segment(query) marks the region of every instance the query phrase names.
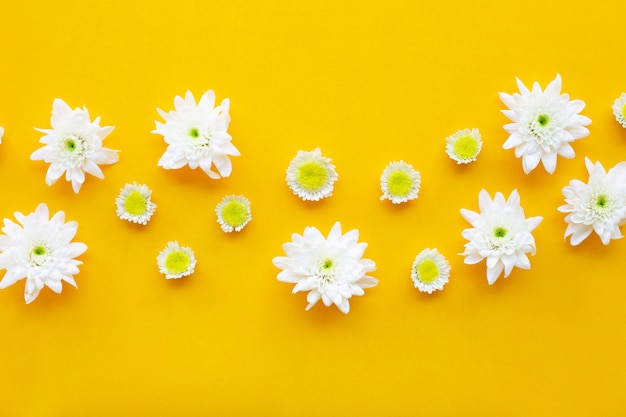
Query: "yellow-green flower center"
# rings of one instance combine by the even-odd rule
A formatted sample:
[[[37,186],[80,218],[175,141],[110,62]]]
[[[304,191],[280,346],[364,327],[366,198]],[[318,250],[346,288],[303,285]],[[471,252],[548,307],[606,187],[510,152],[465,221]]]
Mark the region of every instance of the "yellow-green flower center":
[[[246,205],[239,201],[233,200],[226,203],[222,209],[221,214],[223,221],[230,226],[235,227],[240,226],[246,222],[249,213]]]
[[[296,176],[298,184],[303,188],[309,191],[315,191],[320,189],[327,183],[329,176],[328,169],[320,163],[316,161],[310,161],[302,164],[298,167]]]
[[[387,184],[388,190],[391,195],[396,196],[402,197],[408,195],[412,188],[413,184],[413,180],[410,175],[406,172],[401,170],[396,170],[390,174],[387,180]]]
[[[200,135],[200,133],[198,129],[197,128],[193,128],[189,131],[189,135],[194,139],[199,137]]]
[[[323,269],[327,270],[333,267],[333,261],[331,259],[327,259],[323,262],[322,267]]]
[[[478,144],[477,139],[470,135],[466,135],[459,138],[454,142],[453,146],[454,152],[459,158],[464,159],[470,159],[475,157],[477,153],[478,149]]]
[[[626,102],[622,107],[621,112],[623,117],[624,115],[626,118]]]
[[[32,251],[33,255],[40,256],[46,254],[46,250],[43,246],[39,245],[37,246],[35,246]]]
[[[147,208],[147,201],[145,197],[138,191],[132,191],[126,198],[124,202],[124,207],[125,211],[132,215],[141,215],[145,213]]]
[[[66,150],[70,152],[74,152],[76,148],[76,141],[72,138],[66,138],[64,143],[65,147]]]
[[[548,115],[544,114],[540,114],[537,118],[537,121],[540,126],[544,127],[549,123],[550,119]]]
[[[178,274],[182,273],[186,271],[190,265],[191,261],[189,255],[181,250],[172,250],[167,256],[165,260],[165,266],[170,274]]]
[[[609,204],[609,200],[607,196],[605,195],[598,195],[596,199],[595,204],[598,209],[603,209]]]
[[[505,228],[501,227],[496,227],[496,229],[494,229],[494,236],[498,238],[502,238],[506,236],[507,232],[507,231]]]
[[[437,265],[434,261],[430,259],[426,259],[419,264],[417,268],[418,276],[419,280],[426,284],[429,284],[433,282],[439,277],[440,273],[439,269]]]

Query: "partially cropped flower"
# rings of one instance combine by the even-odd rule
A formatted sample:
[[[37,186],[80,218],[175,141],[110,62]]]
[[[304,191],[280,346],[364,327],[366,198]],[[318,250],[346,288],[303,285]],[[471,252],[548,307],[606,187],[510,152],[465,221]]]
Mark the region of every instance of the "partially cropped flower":
[[[210,178],[217,179],[221,177],[228,177],[232,171],[230,156],[239,156],[241,152],[231,143],[232,137],[227,131],[230,122],[229,109],[230,99],[223,99],[220,105],[214,107],[215,97],[213,90],[207,90],[197,104],[192,93],[188,90],[184,99],[177,95],[174,100],[175,110],[167,112],[157,108],[165,123],[156,122],[156,129],[152,133],[161,134],[168,145],[167,149],[158,162],[158,166],[168,169],[178,169],[187,165],[192,169],[201,168]]]
[[[562,84],[560,74],[548,84],[544,92],[536,81],[531,91],[517,78],[517,83],[521,94],[515,93],[511,95],[504,93],[499,93],[500,98],[509,109],[501,112],[514,123],[507,124],[503,127],[510,135],[502,148],[507,149],[515,149],[516,158],[522,157],[523,170],[527,174],[538,166],[540,161],[548,173],[554,173],[556,166],[558,154],[571,160],[575,155],[571,142],[589,135],[589,130],[585,127],[592,123],[590,118],[579,114],[585,106],[584,100],[569,100],[569,94],[560,94]]]
[[[380,184],[383,195],[379,198],[382,200],[388,199],[395,204],[403,203],[417,198],[421,183],[420,173],[414,169],[411,165],[402,161],[388,163],[382,174],[380,180]]]
[[[620,97],[615,99],[612,109],[616,119],[622,127],[626,128],[626,93],[622,93]]]
[[[433,249],[427,248],[420,252],[416,257],[412,267],[411,277],[416,288],[423,292],[431,293],[437,290],[443,290],[444,285],[448,282],[451,268],[445,257],[439,253],[437,249]]]
[[[72,110],[63,100],[56,98],[53,102],[51,122],[52,129],[35,129],[45,135],[39,141],[46,145],[34,151],[30,156],[30,160],[42,160],[50,164],[46,177],[46,183],[51,186],[65,173],[66,181],[71,181],[74,193],[78,193],[85,180],[85,172],[101,179],[105,177],[99,165],[113,164],[119,160],[118,152],[102,146],[102,142],[115,128],[111,126],[100,127],[99,122],[101,118],[97,117],[92,123],[87,109],[85,107]]]
[[[4,129],[1,125],[0,128],[0,144],[2,143],[2,139],[4,134]]]
[[[319,147],[312,151],[298,151],[296,156],[290,163],[286,173],[286,180],[288,185],[296,195],[305,200],[317,201],[332,195],[334,184],[338,177],[330,158],[324,157]]]
[[[230,195],[223,198],[220,203],[216,206],[217,221],[224,232],[238,232],[242,230],[252,218],[250,206],[250,201],[245,196],[239,195]]]
[[[19,224],[5,218],[2,230],[4,234],[0,236],[0,269],[5,269],[6,273],[0,282],[0,288],[5,288],[22,279],[26,278],[24,297],[27,304],[35,300],[44,286],[48,287],[56,293],[61,293],[63,281],[75,287],[77,286],[74,277],[79,271],[78,266],[83,263],[75,258],[84,253],[88,247],[84,244],[72,241],[77,231],[78,223],[74,221],[65,223],[65,212],[59,211],[50,218],[47,204],[41,203],[32,214],[24,215],[19,212],[13,213]]]
[[[565,233],[565,238],[571,235],[570,244],[574,246],[579,244],[593,232],[599,236],[603,244],[607,245],[611,239],[617,239],[622,237],[620,226],[626,223],[626,162],[619,163],[606,173],[604,168],[600,162],[593,163],[585,157],[585,163],[589,174],[589,178],[586,184],[578,180],[572,180],[562,190],[566,203],[558,208],[559,212],[568,213],[564,220],[568,223]]]
[[[454,160],[459,164],[467,164],[471,162],[476,161],[477,157],[481,150],[483,144],[479,130],[474,128],[475,129],[463,129],[446,138],[446,151],[450,158]]]
[[[144,225],[150,220],[156,209],[156,204],[151,201],[151,191],[146,185],[133,182],[133,184],[127,184],[120,190],[120,194],[116,199],[116,212],[119,218],[127,221]]]
[[[159,271],[164,274],[166,279],[176,279],[187,276],[193,273],[196,265],[196,261],[193,250],[189,247],[183,247],[179,245],[177,241],[170,241],[166,246],[158,255],[157,260]]]
[[[277,277],[279,281],[296,284],[292,292],[307,291],[308,311],[321,299],[325,306],[336,305],[342,312],[347,314],[350,308],[349,299],[354,295],[360,296],[364,294],[364,288],[369,288],[377,285],[378,280],[366,274],[375,270],[375,263],[368,259],[361,259],[368,244],[364,243],[357,243],[359,233],[356,229],[342,234],[341,226],[338,221],[332,228],[326,239],[316,227],[306,227],[303,235],[293,233],[291,242],[284,243],[283,248],[287,255],[286,257],[275,257],[273,261],[274,265],[282,270]]]
[[[476,264],[486,259],[488,284],[493,284],[504,270],[504,278],[508,277],[514,267],[518,267],[522,269],[530,269],[530,262],[526,253],[534,255],[536,251],[535,240],[531,233],[542,221],[542,216],[526,218],[522,209],[518,192],[514,189],[506,202],[502,193],[497,192],[493,201],[485,189],[479,192],[479,207],[482,212],[478,213],[461,208],[461,215],[474,227],[463,230],[462,236],[469,241],[465,246],[465,250],[461,255],[465,256],[464,263],[469,264]]]

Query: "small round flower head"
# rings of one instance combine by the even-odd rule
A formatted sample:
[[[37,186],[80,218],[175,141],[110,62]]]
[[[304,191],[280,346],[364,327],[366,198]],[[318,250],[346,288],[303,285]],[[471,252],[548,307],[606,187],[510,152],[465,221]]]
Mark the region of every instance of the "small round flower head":
[[[433,249],[427,248],[420,252],[416,257],[412,267],[411,277],[416,288],[423,292],[431,293],[437,290],[443,290],[444,285],[448,282],[451,268],[444,256],[439,253],[437,249]]]
[[[52,129],[35,129],[45,135],[39,140],[44,146],[34,151],[30,156],[30,160],[42,160],[50,165],[47,171],[46,178],[47,185],[52,185],[65,173],[66,181],[71,181],[74,193],[78,193],[85,180],[85,172],[101,179],[105,176],[98,165],[117,163],[119,157],[116,151],[103,147],[102,142],[115,128],[110,126],[100,127],[98,116],[92,123],[87,108],[72,109],[62,100],[58,98],[53,101],[51,123]]]
[[[612,239],[617,239],[622,237],[620,226],[626,223],[626,162],[621,162],[606,172],[600,162],[593,163],[585,157],[585,162],[589,175],[588,183],[577,180],[573,180],[566,186],[562,190],[566,203],[558,208],[559,212],[568,213],[564,220],[568,223],[564,238],[571,236],[570,245],[577,246],[593,232],[597,234],[604,245],[608,245]]]
[[[482,148],[482,142],[479,130],[474,128],[475,129],[463,129],[446,138],[447,143],[446,147],[446,151],[450,158],[454,160],[459,164],[467,164],[476,160]]]
[[[380,180],[381,189],[383,194],[380,198],[382,200],[388,199],[395,204],[403,203],[417,198],[421,183],[421,177],[419,172],[414,169],[411,165],[402,161],[389,163],[382,173]]]
[[[238,232],[242,230],[252,218],[250,206],[250,201],[245,196],[235,195],[230,195],[223,198],[220,203],[216,206],[217,221],[224,232]]]
[[[617,121],[622,127],[626,128],[626,93],[622,93],[620,97],[615,100],[612,109]]]
[[[131,184],[127,184],[120,190],[120,194],[116,199],[116,204],[117,208],[116,212],[119,218],[127,221],[144,225],[148,222],[154,213],[157,205],[151,201],[151,195],[152,191],[145,185],[134,182]]]
[[[305,201],[317,201],[332,195],[334,184],[338,177],[338,175],[335,170],[335,166],[331,164],[331,159],[323,156],[320,149],[318,147],[313,151],[298,151],[296,157],[291,161],[287,170],[286,180],[288,185],[296,195]]]
[[[158,254],[157,261],[159,271],[164,274],[166,279],[175,279],[190,275],[194,272],[196,261],[193,251],[190,247],[181,247],[176,240],[168,243],[164,249]]]

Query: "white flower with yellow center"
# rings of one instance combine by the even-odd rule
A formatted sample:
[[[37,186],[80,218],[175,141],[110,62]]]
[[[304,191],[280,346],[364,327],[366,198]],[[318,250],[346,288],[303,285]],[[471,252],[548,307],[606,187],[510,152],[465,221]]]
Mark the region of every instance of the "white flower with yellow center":
[[[615,117],[618,122],[622,127],[626,128],[626,93],[622,93],[620,97],[616,98],[612,107],[613,112]]]
[[[310,309],[321,299],[325,306],[336,305],[342,312],[347,314],[350,309],[349,300],[353,295],[360,296],[364,294],[364,288],[374,287],[379,282],[366,274],[375,270],[375,263],[368,259],[361,259],[368,244],[364,243],[358,243],[359,232],[355,229],[342,235],[341,225],[338,221],[332,228],[326,239],[316,227],[306,227],[303,235],[293,233],[291,242],[284,243],[283,248],[287,257],[275,257],[273,261],[274,265],[282,270],[277,277],[278,281],[296,284],[291,292],[308,291],[307,299],[308,303],[306,310]]]
[[[71,181],[74,193],[78,193],[85,180],[85,172],[101,179],[105,176],[98,165],[112,164],[120,160],[117,151],[102,147],[102,142],[115,128],[110,126],[100,127],[98,116],[92,123],[88,111],[85,107],[72,110],[63,100],[56,98],[53,102],[51,122],[52,129],[35,129],[46,135],[39,140],[44,146],[34,151],[30,156],[30,160],[42,160],[50,164],[46,176],[46,183],[51,186],[65,173],[66,181]]]
[[[227,233],[235,231],[238,232],[244,228],[252,218],[250,206],[250,201],[245,196],[239,195],[230,195],[225,197],[224,197],[216,207],[217,221],[220,225],[222,230]]]
[[[443,290],[444,285],[448,283],[451,267],[445,257],[439,253],[437,249],[433,249],[427,248],[420,252],[416,257],[413,264],[411,275],[415,288],[417,288],[422,292],[426,292],[430,294],[437,290]]]
[[[35,300],[44,286],[48,287],[56,293],[61,293],[63,281],[75,287],[77,286],[73,276],[79,273],[78,266],[83,263],[75,258],[84,253],[88,247],[84,244],[72,241],[76,234],[78,226],[78,222],[72,221],[65,223],[65,212],[59,211],[50,218],[47,205],[43,203],[38,206],[34,212],[26,216],[19,212],[15,212],[14,216],[20,224],[5,218],[2,230],[4,234],[0,236],[0,269],[5,269],[6,273],[0,282],[0,288],[5,288],[26,277],[24,297],[27,304]]]
[[[497,192],[493,201],[485,189],[479,192],[479,207],[482,212],[478,213],[461,208],[461,215],[474,227],[463,230],[462,236],[469,241],[465,246],[465,251],[460,255],[465,256],[464,263],[469,264],[476,264],[486,259],[488,284],[493,284],[504,270],[504,278],[508,277],[514,267],[525,269],[530,269],[530,262],[526,253],[534,255],[536,251],[535,240],[531,233],[542,221],[542,216],[526,218],[522,209],[518,192],[514,189],[506,202],[502,193]]]
[[[168,169],[179,169],[187,165],[192,169],[201,168],[210,178],[217,179],[221,177],[228,177],[232,171],[232,163],[229,156],[239,156],[241,152],[231,143],[232,137],[227,131],[230,122],[229,109],[229,99],[223,99],[220,105],[214,107],[215,97],[213,90],[207,90],[197,104],[192,93],[188,90],[184,98],[176,96],[174,100],[175,110],[167,112],[157,108],[158,113],[163,117],[165,123],[156,122],[156,129],[152,133],[161,134],[168,145],[166,150],[158,162],[158,166]]]
[[[481,150],[483,144],[479,130],[474,128],[475,129],[463,129],[446,138],[446,151],[450,158],[454,160],[459,164],[467,164],[471,162],[476,161],[477,157]]]
[[[544,92],[536,81],[531,91],[517,78],[517,83],[521,94],[515,93],[511,95],[504,93],[499,93],[499,97],[509,109],[501,112],[514,123],[507,124],[503,127],[510,135],[502,147],[506,149],[515,149],[516,158],[522,157],[523,170],[527,174],[538,166],[540,161],[548,173],[554,173],[556,166],[558,154],[571,160],[575,155],[571,142],[589,135],[589,130],[585,127],[592,123],[590,118],[579,114],[585,107],[584,100],[569,100],[569,94],[560,94],[562,84],[560,74],[549,83]]]
[[[402,161],[398,161],[389,163],[381,175],[380,180],[380,184],[382,193],[381,200],[389,199],[394,204],[400,204],[417,198],[421,183],[421,177],[419,172],[414,169],[411,165]]]
[[[335,170],[335,166],[331,163],[331,159],[323,156],[319,147],[312,151],[298,151],[296,156],[290,163],[286,172],[286,180],[288,185],[297,196],[304,200],[317,201],[332,195],[334,186],[334,182],[338,179],[338,175]]]
[[[568,223],[565,233],[565,238],[571,235],[570,244],[574,246],[578,245],[594,231],[605,245],[609,244],[611,239],[617,239],[622,237],[620,226],[626,223],[626,162],[619,163],[606,173],[600,162],[593,163],[585,157],[585,163],[589,174],[589,178],[586,184],[578,180],[573,180],[566,186],[562,190],[566,203],[558,208],[559,212],[568,213],[564,220]]]
[[[196,265],[196,261],[193,250],[189,247],[183,247],[179,245],[177,241],[170,241],[166,246],[159,254],[157,257],[157,264],[160,272],[165,275],[165,279],[178,279],[189,275],[193,273]]]
[[[151,191],[146,185],[133,182],[133,184],[127,184],[120,190],[120,194],[116,199],[116,212],[119,218],[127,221],[144,225],[150,220],[156,209],[156,204],[151,201]]]

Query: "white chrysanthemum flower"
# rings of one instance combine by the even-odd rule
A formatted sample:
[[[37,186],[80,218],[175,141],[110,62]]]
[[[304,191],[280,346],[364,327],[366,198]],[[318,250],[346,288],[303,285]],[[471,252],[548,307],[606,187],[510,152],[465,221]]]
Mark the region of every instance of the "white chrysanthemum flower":
[[[201,168],[210,178],[217,179],[221,177],[228,177],[232,171],[232,163],[229,156],[239,156],[241,152],[231,143],[232,137],[227,131],[230,122],[229,109],[230,99],[223,99],[220,105],[214,107],[215,97],[213,90],[207,90],[197,104],[192,93],[188,90],[184,99],[177,95],[174,100],[175,110],[168,112],[156,109],[163,118],[165,123],[156,122],[156,130],[151,131],[163,136],[168,146],[157,165],[167,169],[179,169],[187,165],[192,169]],[[217,172],[212,169],[213,165]]]
[[[417,198],[421,183],[420,173],[413,168],[413,166],[403,161],[389,163],[383,172],[380,178],[380,182],[381,190],[383,194],[380,198],[382,200],[388,199],[395,204],[403,203]]]
[[[474,227],[463,230],[462,236],[469,241],[465,246],[465,250],[461,255],[465,256],[464,263],[469,264],[475,264],[486,258],[488,284],[493,284],[504,270],[504,278],[508,277],[514,267],[525,269],[530,269],[530,262],[526,253],[534,255],[536,251],[535,240],[531,233],[542,221],[541,216],[526,218],[522,209],[518,192],[514,189],[506,202],[502,193],[497,192],[493,201],[484,188],[479,194],[479,205],[481,212],[477,213],[466,209],[461,209],[461,215]]]
[[[482,142],[480,133],[478,129],[474,128],[472,129],[463,129],[446,138],[446,152],[450,158],[457,162],[457,164],[467,164],[476,160],[482,148]]]
[[[622,93],[620,97],[616,98],[612,107],[613,112],[617,121],[622,127],[626,128],[626,93]]]
[[[288,185],[297,196],[304,200],[317,201],[332,195],[334,186],[334,182],[338,179],[338,175],[335,170],[335,166],[331,163],[331,159],[323,156],[319,147],[312,151],[298,151],[296,156],[290,163],[286,173],[286,180]]]
[[[151,191],[146,185],[133,182],[133,184],[127,184],[120,190],[120,194],[116,199],[116,212],[119,218],[127,221],[144,225],[150,220],[156,209],[156,204],[151,201]]]
[[[177,241],[170,241],[166,246],[159,254],[157,257],[157,262],[159,270],[163,275],[164,273],[166,279],[176,279],[187,276],[193,273],[196,265],[196,261],[193,250],[189,247],[181,247]]]
[[[325,306],[336,305],[342,312],[347,314],[350,308],[349,300],[353,295],[360,296],[364,294],[364,288],[374,287],[378,283],[376,279],[365,274],[375,270],[375,264],[372,260],[362,259],[367,243],[357,243],[359,232],[355,229],[342,235],[341,225],[338,221],[332,228],[326,239],[316,227],[306,227],[303,235],[292,234],[292,242],[288,242],[282,245],[287,257],[275,257],[273,261],[274,265],[282,270],[277,277],[279,281],[296,284],[292,292],[308,291],[307,299],[308,303],[306,310],[310,309],[321,299]]]
[[[577,139],[583,138],[589,135],[589,130],[584,127],[592,123],[590,118],[579,114],[585,106],[584,100],[569,100],[569,94],[560,94],[562,84],[560,75],[557,74],[555,80],[551,81],[543,93],[539,84],[535,82],[530,92],[518,78],[517,83],[521,94],[515,93],[511,95],[504,93],[499,93],[499,97],[509,109],[501,112],[514,123],[507,124],[503,127],[510,135],[502,148],[507,149],[515,148],[515,154],[517,158],[522,157],[523,170],[527,174],[538,166],[540,160],[548,173],[553,173],[556,167],[557,155],[570,159],[576,155],[570,143]]]
[[[611,239],[617,239],[622,237],[620,226],[626,223],[626,162],[619,163],[606,173],[603,166],[597,161],[595,165],[586,157],[585,162],[590,178],[586,184],[578,180],[573,180],[562,189],[566,204],[559,207],[560,212],[568,213],[564,220],[568,223],[565,234],[565,238],[571,235],[570,244],[574,246],[579,244],[584,240],[594,231],[600,238],[603,244],[607,245]]]
[[[443,290],[444,285],[448,283],[451,267],[445,257],[439,253],[437,249],[433,249],[427,248],[420,252],[416,257],[412,267],[411,278],[414,282],[414,286],[422,292],[426,292],[430,294],[437,290]]]
[[[239,195],[230,195],[225,197],[224,197],[216,207],[215,211],[217,215],[217,221],[220,225],[222,230],[227,233],[235,231],[238,232],[244,228],[252,218],[250,205],[250,201],[245,196]]]
[[[52,129],[35,129],[46,135],[39,140],[44,146],[34,151],[30,156],[30,160],[42,160],[50,164],[46,177],[46,183],[51,186],[65,173],[66,181],[71,181],[74,192],[78,193],[85,180],[85,172],[98,178],[103,179],[104,175],[99,165],[113,164],[119,160],[118,152],[102,146],[102,142],[115,128],[111,126],[100,127],[99,122],[101,117],[97,117],[92,123],[87,109],[85,107],[72,110],[63,100],[56,98],[53,102],[51,122]]]
[[[26,278],[24,297],[27,304],[35,300],[44,286],[48,287],[56,293],[61,293],[63,280],[74,287],[78,287],[73,276],[79,273],[78,266],[83,263],[75,258],[84,253],[88,247],[84,244],[77,242],[71,242],[77,233],[78,223],[74,221],[65,223],[65,214],[62,210],[49,217],[49,208],[43,203],[38,206],[34,212],[26,216],[19,212],[13,213],[19,224],[5,218],[2,230],[4,234],[0,236],[0,269],[5,269],[6,273],[0,282],[0,288],[6,288],[19,280]]]

